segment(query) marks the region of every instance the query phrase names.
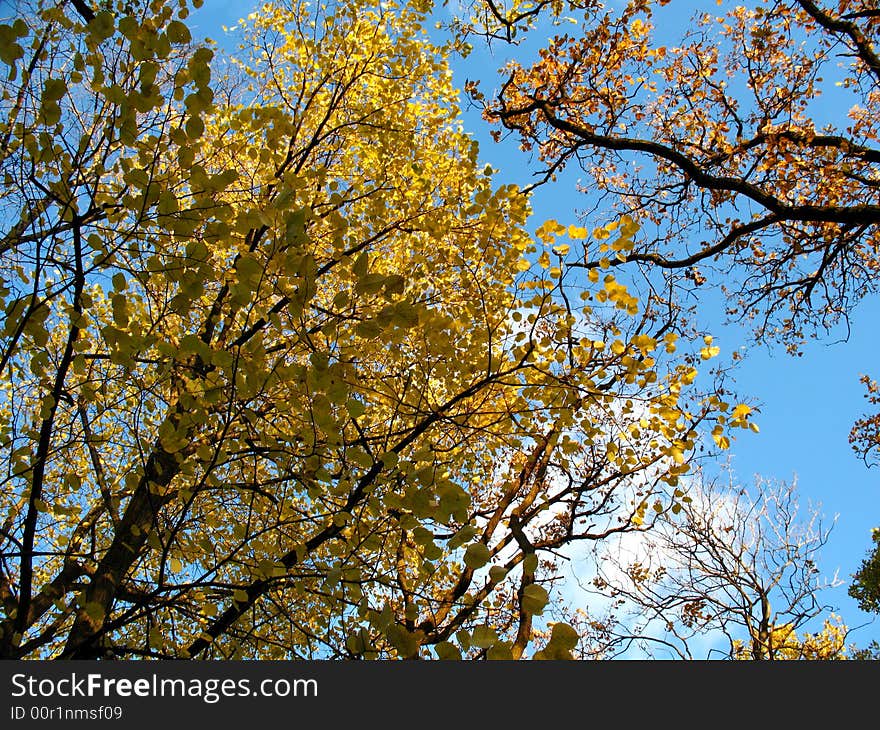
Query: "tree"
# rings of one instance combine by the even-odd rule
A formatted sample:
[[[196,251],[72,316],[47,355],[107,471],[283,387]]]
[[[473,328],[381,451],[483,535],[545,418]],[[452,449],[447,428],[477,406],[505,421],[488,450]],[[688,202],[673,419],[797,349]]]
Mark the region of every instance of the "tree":
[[[745,643],[736,645],[734,657],[741,660],[752,660],[756,659],[793,661],[800,660],[823,661],[847,660],[849,651],[853,652],[853,658],[867,659],[869,650],[860,650],[846,646],[847,628],[841,624],[839,617],[833,616],[825,620],[821,630],[814,633],[806,632],[799,636],[790,626],[775,627],[768,638],[766,651],[756,657],[753,648],[748,647]]]
[[[854,581],[849,590],[849,595],[858,601],[861,608],[867,612],[880,613],[880,528],[875,528],[872,535],[873,547],[854,576]]]
[[[678,286],[699,287],[716,271],[732,299],[729,314],[755,318],[759,337],[779,337],[795,350],[811,327],[831,327],[860,297],[877,290],[880,208],[877,198],[878,137],[876,108],[880,66],[874,45],[880,38],[880,15],[872,5],[855,0],[826,11],[810,0],[756,2],[752,8],[738,5],[720,16],[698,12],[682,39],[657,32],[651,18],[667,4],[635,0],[620,11],[588,10],[582,35],[557,35],[529,68],[511,62],[498,96],[486,104],[485,116],[518,135],[524,148],[536,150],[548,178],[569,163],[579,164],[592,180],[590,191],[606,192],[616,208],[655,224],[658,233],[619,255],[599,245],[578,252],[586,269],[635,263],[670,273]],[[824,94],[833,105],[852,104],[846,119],[828,118],[816,101]]]
[[[857,649],[853,652],[852,659],[864,661],[869,660],[880,660],[880,644],[876,641],[872,641],[868,647],[860,649]]]
[[[864,416],[856,421],[850,433],[850,442],[855,452],[863,458],[868,466],[872,466],[877,463],[876,459],[880,452],[880,412]],[[865,395],[871,405],[876,406],[880,405],[880,389],[876,381],[872,380],[867,376],[863,376],[861,380],[866,387],[867,391]]]
[[[3,143],[2,495],[0,656],[25,657],[567,657],[578,638],[554,600],[555,557],[566,546],[648,526],[651,501],[673,507],[704,424],[723,446],[731,429],[751,427],[749,407],[696,389],[697,365],[718,354],[708,341],[679,353],[663,302],[640,302],[609,273],[602,282],[579,282],[561,259],[585,231],[548,221],[533,239],[525,232],[529,198],[513,185],[497,185],[462,126],[445,54],[422,30],[430,6],[419,1],[390,10],[385,3],[353,0],[315,7],[297,2],[265,5],[244,23],[240,51],[229,59],[190,36],[184,6],[153,0],[102,6],[37,4],[0,28],[5,68]],[[624,217],[602,230],[633,247],[639,227]]]
[[[540,160],[538,185],[551,179],[567,165],[579,165],[589,181],[581,184],[592,195],[599,194],[622,214],[633,215],[654,231],[627,250],[598,239],[573,252],[571,264],[592,271],[627,268],[643,273],[653,288],[663,280],[684,314],[688,294],[717,284],[725,292],[728,316],[752,320],[758,342],[781,341],[790,353],[798,353],[805,339],[843,323],[860,299],[877,293],[880,269],[880,152],[878,133],[880,89],[880,12],[872,1],[844,0],[828,5],[812,0],[758,0],[719,11],[698,11],[684,35],[673,35],[681,23],[669,21],[666,1],[633,0],[620,10],[578,3],[538,5],[551,18],[582,9],[582,33],[556,35],[532,62],[508,64],[499,93],[488,100],[473,83],[471,94],[483,103],[485,116],[497,125],[496,134],[511,133]],[[872,410],[855,422],[849,438],[855,452],[871,465],[878,453],[877,384],[867,373],[862,378]],[[487,35],[521,13],[516,2],[481,26]]]
[[[688,497],[682,500],[678,519],[670,514],[649,533],[620,540],[617,547],[598,546],[597,575],[592,582],[599,593],[612,598],[611,619],[594,621],[593,632],[603,638],[594,645],[605,654],[627,651],[634,644],[651,655],[666,654],[691,659],[699,648],[719,638],[727,642],[726,655],[736,659],[826,659],[846,657],[846,629],[821,599],[823,589],[841,584],[837,579],[821,582],[815,561],[830,532],[814,508],[800,518],[795,484],[757,483],[752,491],[733,484],[704,483],[688,490]],[[824,628],[815,634],[803,632],[817,617],[826,616]]]

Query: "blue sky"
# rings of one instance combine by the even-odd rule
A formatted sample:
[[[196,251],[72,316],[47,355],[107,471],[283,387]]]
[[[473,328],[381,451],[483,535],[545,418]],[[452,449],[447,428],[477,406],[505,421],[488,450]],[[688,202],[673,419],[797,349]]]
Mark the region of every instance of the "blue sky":
[[[869,368],[877,376],[877,323],[880,319],[880,299],[876,297],[863,301],[852,316],[852,333],[847,343],[813,342],[806,347],[802,357],[796,358],[755,346],[751,349],[736,378],[739,390],[762,401],[761,413],[757,418],[761,434],[741,436],[732,446],[733,464],[740,478],[747,481],[754,473],[786,480],[797,474],[801,499],[821,503],[823,513],[829,518],[839,516],[818,565],[826,575],[838,570],[845,584],[827,596],[850,628],[871,620],[871,616],[859,610],[846,591],[852,573],[857,570],[869,546],[871,529],[880,523],[880,469],[868,469],[851,449],[847,438],[853,423],[868,408],[859,376]],[[880,639],[880,621],[852,633],[859,644],[867,644],[872,639]],[[730,326],[715,341],[732,345],[745,334]]]
[[[850,628],[867,625],[852,631],[851,640],[862,646],[880,638],[880,622],[860,610],[846,592],[852,575],[869,549],[871,528],[880,524],[880,469],[869,469],[853,453],[848,442],[850,427],[868,408],[859,378],[865,371],[879,377],[877,323],[880,319],[880,296],[862,301],[851,317],[852,332],[847,342],[838,341],[846,334],[843,330],[805,346],[801,357],[791,357],[782,350],[755,344],[748,330],[735,324],[723,324],[723,317],[707,303],[701,314],[706,329],[712,333],[723,355],[745,346],[747,356],[735,372],[737,394],[761,409],[754,419],[760,427],[759,435],[742,430],[730,448],[731,464],[740,481],[750,485],[755,475],[788,481],[796,477],[803,505],[820,503],[828,524],[837,516],[836,523],[819,561],[820,571],[830,578],[836,571],[844,583],[824,596]],[[513,143],[496,144],[491,141],[487,126],[475,110],[464,110],[465,127],[480,143],[482,160],[500,171],[499,181],[529,183],[529,162]],[[575,212],[588,202],[575,190],[578,171],[568,170],[555,184],[538,188],[533,196],[534,228],[548,217],[565,224],[577,222]],[[197,35],[208,35],[223,44],[222,25],[232,26],[256,6],[249,0],[218,3],[206,0],[206,6],[189,20]],[[456,84],[462,86],[466,78],[484,78],[485,90],[490,92],[494,71],[504,59],[478,48],[469,58],[454,63]],[[548,37],[538,32],[535,37],[539,43]]]

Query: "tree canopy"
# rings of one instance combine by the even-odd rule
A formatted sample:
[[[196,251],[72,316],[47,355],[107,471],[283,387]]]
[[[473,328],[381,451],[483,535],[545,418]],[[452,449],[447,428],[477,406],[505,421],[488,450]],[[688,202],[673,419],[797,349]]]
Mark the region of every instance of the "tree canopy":
[[[817,562],[831,532],[816,507],[802,513],[795,482],[778,484],[759,480],[749,489],[732,480],[723,485],[706,477],[689,491],[690,498],[678,515],[666,514],[653,529],[636,540],[627,535],[614,550],[602,549],[589,583],[599,596],[610,598],[605,616],[594,615],[590,645],[604,656],[616,656],[636,646],[643,655],[694,659],[710,638],[709,656],[759,660],[845,658],[847,629],[825,601],[822,589],[842,585],[840,578],[822,581]],[[814,634],[807,631],[819,616],[825,619],[822,629]]]
[[[674,509],[700,423],[712,422],[719,440],[728,428],[749,427],[749,408],[695,391],[696,364],[716,354],[706,342],[680,357],[664,309],[640,302],[610,275],[585,287],[552,261],[587,232],[549,222],[536,242],[524,230],[529,198],[478,165],[476,146],[463,131],[444,51],[423,32],[427,7],[347,1],[330,6],[266,5],[247,19],[238,53],[222,61],[218,49],[192,41],[184,9],[158,1],[88,14],[69,6],[43,5],[7,26],[4,145],[3,516],[3,656],[299,657],[569,655],[579,638],[561,614],[537,624],[553,590],[558,548],[645,526],[649,506]],[[624,217],[599,233],[629,248],[638,226]],[[523,257],[541,248],[535,272]]]
[[[343,0],[318,6],[298,0],[263,4],[241,23],[236,52],[192,37],[186,2],[36,2],[0,27],[3,86],[0,138],[2,264],[0,566],[0,656],[11,658],[565,658],[584,655],[578,614],[562,597],[567,551],[688,512],[688,477],[699,455],[726,449],[737,429],[757,430],[749,405],[728,396],[712,337],[685,326],[675,287],[702,278],[696,265],[724,256],[748,272],[738,307],[772,317],[790,307],[777,334],[796,342],[802,318],[834,319],[852,293],[874,286],[877,239],[872,114],[856,119],[847,135],[814,131],[801,116],[820,64],[809,56],[766,79],[757,70],[792,53],[793,22],[856,50],[847,85],[864,90],[876,78],[869,42],[877,18],[867,11],[845,20],[803,4],[783,28],[771,13],[727,19],[730,43],[753,37],[775,51],[727,68],[763,78],[751,87],[768,119],[742,112],[714,80],[719,63],[698,39],[676,53],[651,49],[647,4],[632,5],[617,19],[586,7],[591,28],[582,39],[558,38],[534,68],[512,67],[501,94],[485,113],[538,147],[548,173],[590,151],[602,185],[627,187],[600,226],[546,221],[529,233],[529,193],[480,163],[478,147],[464,127],[448,61],[469,32],[513,41],[518,24],[566,7],[479,5],[477,19],[438,41],[428,1]],[[614,274],[626,261],[690,272],[663,295]],[[642,117],[632,95],[649,83],[626,64],[650,64],[671,86]],[[654,178],[621,177],[613,155],[620,149],[653,154]],[[615,142],[620,124],[643,125],[645,138],[635,146]],[[716,237],[700,249],[674,253],[695,227]],[[669,206],[678,206],[671,235],[652,233]],[[742,197],[752,206],[742,219],[721,218]],[[672,109],[685,84],[691,104]],[[812,309],[814,289],[827,303]]]
[[[628,269],[652,284],[662,281],[685,319],[694,311],[692,295],[719,286],[731,318],[752,322],[757,342],[782,345],[798,356],[808,338],[831,332],[841,324],[849,332],[849,315],[862,298],[877,296],[880,267],[880,151],[878,136],[880,88],[880,14],[875,3],[847,0],[825,5],[808,0],[760,0],[723,9],[696,7],[689,26],[681,30],[680,9],[662,1],[633,0],[620,9],[585,3],[537,3],[541,11],[557,18],[578,12],[579,31],[559,32],[530,60],[513,58],[502,71],[498,91],[490,95],[474,82],[469,89],[495,127],[496,138],[510,133],[536,160],[536,186],[553,180],[564,167],[575,165],[587,176],[580,184],[600,211],[612,208],[640,219],[646,232],[627,252],[599,243],[576,250],[571,265],[591,271]],[[861,377],[870,411],[856,420],[848,437],[855,453],[869,465],[877,462],[880,433],[877,386],[868,361]],[[471,29],[497,39],[516,40],[498,29],[529,22],[522,5],[514,3],[498,15],[475,14]],[[866,572],[863,568],[852,591],[863,591]]]
[[[596,10],[579,34],[557,34],[532,65],[510,64],[497,97],[486,102],[486,117],[518,135],[525,149],[534,149],[549,174],[568,164],[579,164],[591,179],[590,191],[605,191],[611,204],[654,224],[656,235],[645,237],[625,256],[609,262],[612,267],[632,263],[670,272],[679,286],[698,287],[708,280],[723,284],[731,299],[730,314],[755,319],[758,337],[779,338],[795,350],[812,328],[832,327],[864,295],[877,291],[879,214],[877,166],[880,161],[876,109],[880,64],[874,45],[880,38],[880,17],[874,7],[862,2],[842,2],[833,10],[824,10],[809,0],[762,1],[716,13],[698,11],[681,37],[659,30],[676,10],[659,3],[634,0],[622,10]],[[584,267],[600,266],[602,250],[587,249]],[[851,104],[846,117],[829,113],[826,104]]]

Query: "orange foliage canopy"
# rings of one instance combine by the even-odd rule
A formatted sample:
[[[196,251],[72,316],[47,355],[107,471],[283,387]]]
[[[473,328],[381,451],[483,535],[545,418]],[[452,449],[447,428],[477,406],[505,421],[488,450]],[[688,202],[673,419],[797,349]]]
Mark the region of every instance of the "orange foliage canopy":
[[[705,268],[721,270],[731,291],[730,314],[754,317],[759,335],[785,340],[793,351],[813,327],[829,327],[845,316],[853,301],[875,288],[880,261],[880,192],[877,102],[880,94],[880,59],[874,46],[880,38],[880,11],[867,1],[844,1],[827,11],[809,0],[757,2],[750,9],[739,5],[722,14],[700,13],[677,46],[662,43],[672,17],[644,0],[634,0],[622,11],[598,16],[582,34],[556,36],[531,67],[509,64],[500,94],[484,108],[487,117],[519,135],[523,148],[536,150],[549,176],[574,161],[593,177],[592,191],[614,193],[617,206],[657,225],[659,231],[625,258],[666,270],[684,286],[700,285],[706,278]],[[598,266],[592,251],[586,251],[586,267]],[[850,106],[847,115],[833,113],[842,105]]]

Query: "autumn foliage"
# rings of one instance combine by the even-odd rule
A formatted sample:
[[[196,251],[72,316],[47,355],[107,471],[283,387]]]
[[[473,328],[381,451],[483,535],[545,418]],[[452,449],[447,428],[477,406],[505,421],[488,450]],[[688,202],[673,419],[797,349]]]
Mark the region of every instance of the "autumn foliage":
[[[652,233],[640,238],[632,250],[616,251],[587,246],[576,252],[574,265],[591,270],[624,268],[652,282],[662,279],[686,318],[692,314],[693,293],[720,286],[730,318],[752,322],[758,343],[782,342],[789,352],[798,355],[805,340],[843,324],[846,337],[850,314],[861,299],[877,295],[880,272],[880,147],[878,140],[880,89],[880,11],[872,1],[848,0],[824,4],[809,0],[761,1],[695,9],[689,25],[682,27],[682,8],[675,3],[634,0],[621,9],[564,4],[538,3],[551,18],[572,15],[579,30],[556,34],[531,60],[512,59],[502,73],[496,93],[472,84],[469,90],[496,128],[496,138],[512,134],[537,162],[535,185],[554,180],[564,168],[577,165],[585,175],[580,184],[593,200],[598,195],[622,214],[636,215]],[[877,388],[867,363],[862,378],[871,410],[856,421],[849,436],[853,450],[870,465],[878,456]],[[503,22],[475,14],[472,30],[496,37]],[[512,2],[504,18],[521,16],[520,5]]]
[[[590,233],[549,223],[535,240],[525,230],[529,198],[513,185],[499,185],[462,128],[444,52],[423,31],[426,7],[343,2],[327,8],[266,5],[241,25],[241,48],[230,58],[190,37],[184,9],[156,2],[86,14],[79,6],[43,6],[5,26],[3,160],[3,514],[0,645],[4,657],[181,657],[570,656],[579,638],[551,601],[560,547],[648,526],[654,511],[675,507],[701,422],[716,426],[716,436],[749,424],[748,410],[695,390],[696,365],[718,351],[677,355],[675,331],[651,303],[641,303],[609,274],[585,285],[572,279],[561,253]],[[626,218],[596,233],[631,248],[639,227]]]
[[[448,59],[475,32],[508,42],[541,17],[574,9],[566,4],[479,5],[478,24],[463,18],[450,37],[436,39],[429,2],[267,3],[239,24],[235,52],[193,37],[184,2],[50,3],[41,1],[0,25],[2,295],[0,429],[0,656],[8,658],[568,658],[584,655],[579,619],[560,592],[568,552],[679,515],[690,502],[687,479],[697,454],[726,449],[737,429],[757,430],[752,409],[723,390],[716,343],[686,325],[676,292],[706,282],[708,267],[741,275],[733,307],[796,348],[805,325],[832,323],[877,280],[876,114],[853,112],[847,129],[825,128],[810,115],[820,73],[838,47],[853,52],[842,88],[877,102],[876,12],[860,5],[830,15],[806,0],[704,17],[680,48],[654,42],[649,5],[639,2],[615,16],[587,3],[583,35],[555,38],[534,65],[512,65],[485,114],[537,152],[547,175],[578,159],[612,198],[601,225],[551,220],[530,226],[529,193],[480,163],[478,147],[464,128]],[[617,268],[630,262],[671,272],[669,297],[638,289]],[[629,153],[643,156],[648,174],[629,175]],[[731,50],[722,56],[710,39],[718,32]]]
[[[510,63],[497,98],[486,100],[486,117],[518,135],[525,150],[534,149],[549,175],[568,164],[578,164],[591,176],[590,191],[605,191],[615,207],[656,224],[657,232],[611,265],[635,264],[668,271],[680,286],[696,288],[708,279],[723,284],[732,300],[729,314],[754,318],[759,337],[779,338],[795,350],[812,328],[833,326],[866,293],[876,291],[880,221],[877,168],[880,157],[876,109],[880,92],[880,60],[873,45],[880,34],[880,14],[863,2],[843,2],[833,10],[824,10],[809,0],[759,3],[697,14],[682,37],[657,30],[668,26],[677,10],[637,0],[620,12],[608,11],[587,21],[581,34],[556,36],[531,66]],[[847,120],[829,114],[827,105],[850,104]],[[597,251],[587,249],[585,267],[599,266]]]

